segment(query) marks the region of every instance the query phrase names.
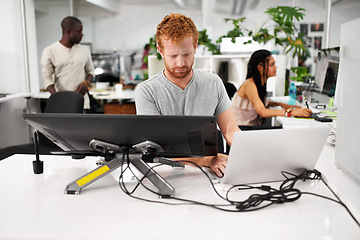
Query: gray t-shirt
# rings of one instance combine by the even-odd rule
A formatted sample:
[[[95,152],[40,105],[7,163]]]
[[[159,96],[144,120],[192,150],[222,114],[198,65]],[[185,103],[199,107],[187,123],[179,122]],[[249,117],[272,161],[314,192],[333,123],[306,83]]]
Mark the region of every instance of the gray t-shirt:
[[[136,87],[135,92],[136,111],[138,115],[185,115],[208,116],[218,115],[224,112],[230,108],[231,103],[223,83],[219,76],[215,74],[207,73],[193,70],[193,76],[186,88],[184,90],[174,84],[165,77],[163,71],[151,78],[141,83]]]

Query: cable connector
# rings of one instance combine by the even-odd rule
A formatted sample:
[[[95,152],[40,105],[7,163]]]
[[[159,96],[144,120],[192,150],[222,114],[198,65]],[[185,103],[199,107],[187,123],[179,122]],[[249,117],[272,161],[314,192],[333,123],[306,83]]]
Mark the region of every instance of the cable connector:
[[[261,185],[260,190],[261,190],[269,192],[271,191],[271,187],[267,185]]]

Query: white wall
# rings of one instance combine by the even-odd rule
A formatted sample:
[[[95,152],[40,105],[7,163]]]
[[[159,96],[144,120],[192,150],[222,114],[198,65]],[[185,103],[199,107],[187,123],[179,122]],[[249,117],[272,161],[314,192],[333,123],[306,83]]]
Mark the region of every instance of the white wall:
[[[4,35],[0,39],[0,70],[1,74],[0,83],[0,93],[6,93],[25,92],[25,78],[24,59],[22,39],[21,16],[19,11],[20,7],[20,1],[2,0],[0,1],[1,7],[0,9],[1,23],[1,29]]]
[[[1,74],[0,83],[0,93],[12,93],[25,92],[39,88],[38,83],[37,58],[36,51],[37,47],[35,31],[34,5],[32,0],[23,1],[25,2],[26,15],[25,14],[26,21],[28,50],[27,53],[29,60],[29,72],[26,71],[26,61],[25,56],[26,56],[23,38],[24,34],[21,13],[21,0],[0,0],[1,9],[0,7],[1,29],[3,34],[0,40],[0,70]],[[30,84],[31,89],[26,89],[27,84],[26,80],[28,74],[31,80],[34,80],[33,84]]]
[[[25,0],[25,15],[27,32],[22,31],[24,28],[22,20],[22,0],[0,0],[0,21],[2,33],[0,40],[0,70],[1,74],[0,81],[0,93],[21,93],[38,90],[39,89],[38,80],[36,45],[34,9],[34,4],[32,0]],[[26,143],[30,141],[29,134],[29,129],[28,124],[22,119],[22,113],[27,109],[27,100],[24,98],[19,98],[0,103],[0,148],[16,144]],[[27,43],[28,47],[25,53],[24,36],[27,36]],[[26,83],[29,78],[30,84]]]
[[[360,50],[360,46],[356,40],[360,38],[360,18],[358,18],[342,25],[341,30],[340,63],[335,98],[336,104],[338,108],[338,113],[336,133],[335,162],[344,172],[348,173],[356,179],[360,184],[360,152],[359,148],[360,142],[360,128],[359,124],[360,112],[357,110],[358,106],[358,93],[360,86],[360,81],[357,69],[360,63],[360,58],[359,54]]]

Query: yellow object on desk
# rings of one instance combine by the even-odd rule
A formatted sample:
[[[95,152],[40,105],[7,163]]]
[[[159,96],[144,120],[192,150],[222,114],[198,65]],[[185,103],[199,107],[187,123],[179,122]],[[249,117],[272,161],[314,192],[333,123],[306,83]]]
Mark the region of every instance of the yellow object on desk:
[[[333,106],[334,102],[334,98],[332,96],[329,100],[328,104],[328,108],[331,108]]]
[[[325,111],[321,111],[320,114],[321,116],[334,118],[337,117],[337,113],[333,111],[323,110]]]

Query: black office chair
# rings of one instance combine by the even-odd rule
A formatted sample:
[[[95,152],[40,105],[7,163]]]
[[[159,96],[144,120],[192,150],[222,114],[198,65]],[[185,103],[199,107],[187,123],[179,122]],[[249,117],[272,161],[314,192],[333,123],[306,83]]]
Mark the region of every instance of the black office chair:
[[[260,126],[247,126],[239,125],[239,127],[242,131],[255,130],[263,130],[278,129],[282,129],[282,125],[276,120],[276,117],[271,117],[267,118],[263,118],[262,123],[264,123]],[[272,122],[274,121],[275,123]]]
[[[83,95],[77,92],[71,91],[62,91],[51,94],[45,106],[44,113],[83,113],[84,101]],[[28,144],[23,144],[11,146],[4,148],[0,149],[0,160],[8,157],[14,154],[35,154],[35,148],[33,142]],[[39,154],[49,154],[53,151],[62,151],[62,149],[60,148],[47,138],[39,132]]]
[[[60,92],[56,92],[52,94],[51,95],[48,100],[44,110],[44,113],[83,113],[84,109],[83,110],[84,104],[84,99],[83,95],[78,92],[72,91],[62,91]]]
[[[237,90],[234,84],[233,84],[229,82],[224,82],[226,81],[223,82],[228,95],[230,99],[232,99],[234,95],[237,91]]]
[[[282,125],[272,125],[272,118],[268,118],[264,119],[264,124],[261,126],[244,126],[240,125],[238,126],[242,131],[261,130],[280,129],[282,129]],[[223,137],[220,130],[218,130],[218,153],[220,153],[229,154],[230,148],[230,147],[227,143],[225,148],[224,149],[224,144]]]
[[[222,134],[220,130],[218,128],[218,153],[225,153],[224,148],[224,139]]]

